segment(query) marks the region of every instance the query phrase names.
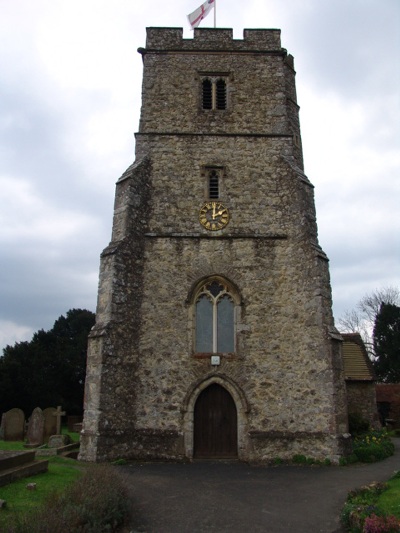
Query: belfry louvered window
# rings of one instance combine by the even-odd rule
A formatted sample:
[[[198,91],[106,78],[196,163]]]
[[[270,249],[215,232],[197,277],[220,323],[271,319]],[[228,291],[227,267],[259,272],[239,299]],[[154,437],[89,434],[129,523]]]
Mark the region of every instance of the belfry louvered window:
[[[218,79],[215,85],[216,89],[216,108],[222,110],[222,109],[226,109],[226,84],[224,80],[222,79]]]
[[[208,193],[209,199],[218,199],[219,197],[219,172],[213,169],[209,171],[208,176]]]
[[[202,84],[202,108],[205,110],[225,110],[227,107],[227,90],[226,83],[225,79],[221,78],[210,78],[212,77],[203,79]]]
[[[202,87],[203,93],[202,92],[203,103],[203,109],[212,109],[212,84],[211,80],[207,79],[206,79],[204,80],[203,81]]]

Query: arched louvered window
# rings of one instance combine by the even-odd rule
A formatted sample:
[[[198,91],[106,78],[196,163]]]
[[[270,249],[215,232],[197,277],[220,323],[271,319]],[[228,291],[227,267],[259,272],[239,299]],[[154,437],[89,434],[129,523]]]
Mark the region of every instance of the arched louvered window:
[[[212,103],[213,99],[212,96],[213,92],[212,87],[212,83],[210,79],[204,79],[202,85],[202,105],[203,109],[212,109]]]
[[[209,171],[208,178],[208,193],[209,199],[218,199],[219,197],[219,176],[218,171],[217,171],[213,169]]]
[[[195,301],[195,353],[233,353],[235,349],[235,307],[234,296],[227,284],[219,279],[215,279],[207,281],[200,287],[196,294]]]
[[[226,84],[225,80],[221,79],[218,79],[215,85],[216,89],[216,109],[221,110],[226,109]]]
[[[221,78],[208,78],[208,77],[202,80],[202,108],[205,110],[225,110],[227,107],[227,88],[225,79]]]

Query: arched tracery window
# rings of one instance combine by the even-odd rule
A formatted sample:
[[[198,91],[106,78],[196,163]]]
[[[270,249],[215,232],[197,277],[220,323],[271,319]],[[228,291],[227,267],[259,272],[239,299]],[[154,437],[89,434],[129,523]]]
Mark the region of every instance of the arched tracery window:
[[[235,351],[235,300],[233,292],[228,285],[219,279],[213,279],[205,282],[197,291],[195,297],[195,353],[231,353]]]

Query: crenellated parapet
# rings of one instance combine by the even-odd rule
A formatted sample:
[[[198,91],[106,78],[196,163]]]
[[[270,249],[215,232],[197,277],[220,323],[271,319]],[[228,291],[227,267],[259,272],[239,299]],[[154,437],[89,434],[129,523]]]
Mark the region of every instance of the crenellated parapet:
[[[280,30],[276,29],[245,29],[243,33],[243,39],[233,39],[233,29],[217,28],[196,28],[194,31],[194,37],[190,39],[183,39],[183,28],[162,28],[148,27],[147,32],[146,49],[180,50],[184,51],[203,50],[245,51],[284,52],[281,47]]]

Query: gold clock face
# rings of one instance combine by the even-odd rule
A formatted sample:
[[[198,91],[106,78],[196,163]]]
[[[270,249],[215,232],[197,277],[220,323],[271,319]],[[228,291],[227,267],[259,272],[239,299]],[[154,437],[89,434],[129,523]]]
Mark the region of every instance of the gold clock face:
[[[221,203],[217,201],[209,201],[204,203],[199,213],[199,220],[201,225],[206,229],[212,231],[221,230],[228,224],[230,217],[228,209]]]

